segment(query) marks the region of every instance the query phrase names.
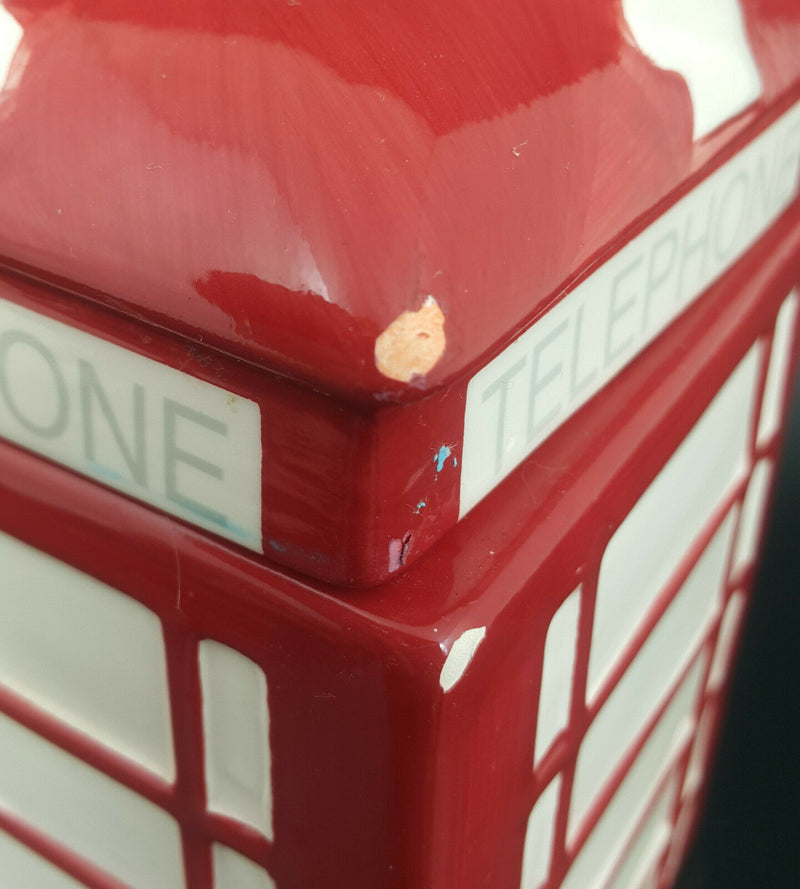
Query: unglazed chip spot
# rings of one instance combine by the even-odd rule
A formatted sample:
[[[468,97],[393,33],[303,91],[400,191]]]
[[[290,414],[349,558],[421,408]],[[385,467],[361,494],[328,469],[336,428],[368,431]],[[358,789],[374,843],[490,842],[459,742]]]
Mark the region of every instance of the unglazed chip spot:
[[[375,364],[379,371],[388,378],[402,382],[409,382],[414,376],[427,374],[438,362],[445,349],[446,341],[444,330],[445,317],[433,296],[428,296],[419,310],[402,312],[375,340]]]

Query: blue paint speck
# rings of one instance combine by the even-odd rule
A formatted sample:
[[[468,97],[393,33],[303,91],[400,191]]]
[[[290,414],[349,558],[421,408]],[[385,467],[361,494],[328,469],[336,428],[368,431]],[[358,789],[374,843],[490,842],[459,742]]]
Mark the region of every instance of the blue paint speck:
[[[282,553],[286,552],[288,548],[286,545],[279,542],[275,540],[270,539],[268,542],[271,547],[278,552]]]
[[[100,463],[93,461],[88,461],[91,471],[97,476],[115,482],[129,483],[130,479],[118,472]]]
[[[442,445],[438,452],[433,458],[436,465],[436,473],[441,472],[447,459],[451,454],[451,450],[447,445]]]

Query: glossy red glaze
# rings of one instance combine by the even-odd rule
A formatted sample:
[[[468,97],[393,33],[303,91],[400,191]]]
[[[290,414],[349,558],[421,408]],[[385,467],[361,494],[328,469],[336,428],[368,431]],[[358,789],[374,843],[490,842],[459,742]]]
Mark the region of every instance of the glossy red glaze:
[[[554,0],[496,5],[409,2],[199,3],[10,0],[5,6],[25,28],[0,120],[0,254],[7,262],[132,315],[329,391],[394,401],[418,397],[474,367],[549,304],[559,289],[616,236],[680,185],[714,152],[797,81],[800,16],[792,0],[743,2],[750,37],[764,81],[762,101],[707,142],[692,146],[692,108],[682,78],[657,68],[629,41],[619,4]],[[416,310],[431,293],[444,312],[447,349],[431,372],[404,385],[385,378],[374,366],[374,339],[403,311]]]
[[[133,595],[162,618],[167,643],[178,773],[175,786],[161,783],[7,692],[0,695],[0,709],[167,809],[181,824],[190,889],[211,889],[210,841],[223,842],[267,868],[280,889],[359,889],[455,888],[467,885],[518,888],[525,826],[533,802],[556,774],[572,775],[579,743],[606,696],[574,710],[569,730],[534,771],[531,767],[544,638],[553,613],[580,581],[589,603],[594,596],[599,558],[611,535],[709,403],[710,398],[757,339],[768,344],[778,306],[800,277],[800,222],[796,209],[729,275],[595,399],[405,574],[376,588],[343,596],[340,589],[283,575],[204,535],[9,445],[0,446],[3,529]],[[196,650],[198,640],[210,636],[241,651],[265,668],[269,684],[275,818],[274,844],[226,818],[203,813],[201,726]],[[560,807],[549,889],[555,889],[641,745],[641,739],[626,756],[573,844],[564,846],[565,808]],[[110,889],[108,879],[16,820],[1,817],[0,825],[94,889]],[[487,636],[458,685],[444,694],[438,680],[447,654],[464,629],[486,625]],[[744,498],[746,476],[727,497],[702,534],[703,545],[730,506]],[[779,436],[757,447],[750,435],[752,459],[776,456]],[[694,662],[713,648],[717,621],[696,647]],[[727,581],[724,596],[750,584],[752,569]],[[697,706],[717,711],[722,690],[708,689]],[[696,548],[667,587],[671,597],[696,557]],[[644,641],[639,632],[614,676],[616,680]],[[683,781],[689,748],[684,749],[669,774]],[[575,675],[584,672],[589,648],[581,645]],[[766,354],[758,376],[763,386]]]
[[[134,597],[158,616],[164,634],[177,774],[173,784],[156,777],[3,686],[0,711],[167,811],[179,823],[188,889],[213,889],[212,843],[224,844],[267,870],[279,889],[518,889],[529,815],[557,775],[562,780],[544,889],[557,889],[625,780],[681,677],[677,675],[568,838],[567,813],[582,745],[603,706],[635,661],[726,514],[738,523],[749,480],[744,472],[711,515],[622,649],[619,661],[587,704],[587,675],[600,563],[609,541],[745,355],[759,342],[757,389],[762,398],[775,314],[800,277],[800,208],[796,200],[763,237],[659,337],[459,522],[459,469],[468,378],[590,272],[764,129],[800,97],[800,12],[791,0],[742,0],[746,28],[762,81],[761,99],[702,140],[692,142],[692,109],[684,80],[653,65],[631,41],[618,2],[472,3],[370,2],[161,2],[8,0],[3,5],[25,29],[0,101],[0,296],[259,403],[262,418],[264,559],[4,442],[0,442],[0,529]],[[198,643],[210,637],[260,665],[267,679],[275,839],[207,810]],[[581,585],[574,688],[566,727],[542,759],[533,760],[546,635],[557,609]],[[431,370],[404,383],[388,379],[375,365],[376,338],[405,311],[416,311],[431,294],[443,312],[446,348]],[[729,556],[720,601],[680,673],[705,664],[691,715],[719,718],[726,689],[706,682],[726,602],[751,586],[753,566],[734,570]],[[91,889],[118,889],[118,881],[0,806],[0,827]],[[485,628],[485,637],[453,687],[441,682],[448,656],[466,631]],[[682,826],[657,862],[660,889],[667,887],[686,835]],[[691,739],[683,738],[661,779],[685,786]],[[688,788],[668,809],[669,825],[698,811],[703,790]],[[746,462],[777,458],[780,433],[758,441],[752,428]]]
[[[653,65],[629,38],[619,4],[506,3],[501,17],[490,3],[463,9],[414,3],[188,4],[12,0],[5,7],[25,29],[0,105],[0,255],[8,266],[85,297],[85,302],[7,281],[3,293],[244,395],[260,403],[263,421],[263,538],[266,557],[303,573],[342,585],[373,585],[414,561],[458,520],[463,407],[468,376],[608,255],[764,126],[766,108],[785,108],[798,96],[800,13],[789,1],[744,2],[747,31],[763,81],[760,101],[701,141],[692,143],[692,108],[683,78]],[[429,372],[403,383],[386,377],[376,368],[375,338],[403,313],[417,309],[433,294],[443,314],[446,347]],[[454,460],[437,472],[436,453],[450,447]],[[135,321],[116,320],[98,304]]]

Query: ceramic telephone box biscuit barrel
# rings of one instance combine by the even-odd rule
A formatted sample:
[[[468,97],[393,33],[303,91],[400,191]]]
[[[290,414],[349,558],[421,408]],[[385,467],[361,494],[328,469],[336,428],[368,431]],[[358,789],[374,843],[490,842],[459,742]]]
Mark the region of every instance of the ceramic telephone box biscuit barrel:
[[[797,351],[800,271],[800,14],[785,0],[716,0],[707,4],[527,2],[455,4],[324,2],[278,4],[3,0],[0,14],[0,874],[18,889],[457,889],[666,889],[672,882],[699,810],[736,639],[748,600]]]

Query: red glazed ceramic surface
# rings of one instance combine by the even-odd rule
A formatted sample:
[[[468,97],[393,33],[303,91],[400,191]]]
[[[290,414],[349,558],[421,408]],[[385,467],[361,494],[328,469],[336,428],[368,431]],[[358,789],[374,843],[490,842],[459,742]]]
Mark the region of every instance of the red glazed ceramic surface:
[[[744,611],[779,438],[776,433],[796,331],[797,297],[786,296],[798,272],[795,218],[763,242],[773,259],[755,255],[725,287],[716,287],[609,389],[570,422],[402,577],[358,594],[286,577],[225,544],[10,445],[2,446],[4,606],[0,663],[0,824],[4,853],[30,883],[47,861],[86,887],[187,885],[193,889],[247,885],[270,887],[498,887],[616,886],[640,865],[655,885],[669,885],[698,811],[731,656]]]
[[[0,600],[0,864],[18,889],[668,889],[694,830],[758,552],[797,351],[800,272],[800,70],[796,51],[800,14],[789,2],[715,0],[702,13],[685,2],[523,3],[461,7],[358,3],[7,2],[0,6]]]
[[[663,23],[654,3],[538,3],[472,4],[468,11],[410,3],[222,4],[16,3],[3,5],[3,88],[0,116],[0,253],[9,267],[82,295],[82,301],[45,291],[34,307],[259,405],[261,434],[242,433],[250,451],[237,486],[198,501],[178,478],[172,491],[202,508],[171,511],[307,575],[356,586],[374,584],[411,563],[489,491],[574,409],[603,386],[769,229],[794,197],[797,179],[797,12],[789,2],[719,2],[701,16],[676,3],[675,21]],[[100,461],[73,454],[69,465],[143,499],[169,511],[176,499],[151,489],[124,422],[136,424],[136,393],[129,390],[118,404],[120,439]],[[468,385],[502,356],[522,331],[528,415],[476,448],[471,435],[501,425],[510,362],[469,402]],[[212,454],[227,417],[169,396],[210,423],[183,422],[187,435],[210,435],[210,448],[193,456],[226,474]],[[700,48],[687,62],[651,35],[669,33],[668,24]],[[559,303],[566,329],[538,334],[543,312]],[[213,500],[242,501],[241,489],[252,492],[243,515],[229,515]],[[26,304],[28,290],[7,280],[2,298]],[[561,362],[566,397],[552,387],[533,403]],[[579,361],[593,335],[597,351]],[[166,473],[157,459],[147,478]]]

